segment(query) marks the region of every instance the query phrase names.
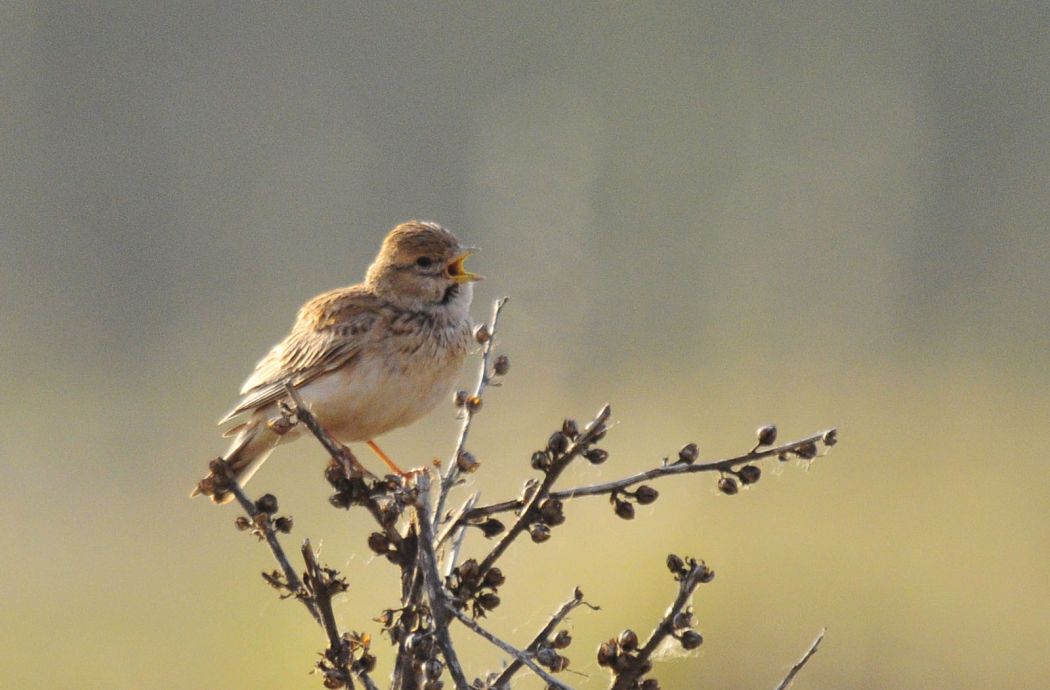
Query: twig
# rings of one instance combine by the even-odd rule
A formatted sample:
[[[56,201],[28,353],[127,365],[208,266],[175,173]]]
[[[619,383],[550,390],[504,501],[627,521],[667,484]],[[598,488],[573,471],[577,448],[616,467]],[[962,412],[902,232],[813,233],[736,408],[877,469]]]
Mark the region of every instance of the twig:
[[[702,561],[691,560],[689,569],[680,577],[678,594],[663,618],[654,629],[647,640],[624,670],[616,675],[615,680],[610,690],[627,690],[634,687],[635,682],[651,668],[650,658],[666,637],[674,632],[675,628],[674,622],[679,613],[687,606],[695,590],[701,583],[710,579],[712,573]]]
[[[296,388],[290,383],[285,383],[285,391],[293,402],[295,415],[312,433],[333,458],[337,460],[345,467],[352,468],[364,476],[372,476],[370,472],[362,466],[348,449],[329,435],[309,409]]]
[[[304,605],[318,623],[322,624],[321,616],[313,602],[308,598],[304,596],[304,587],[296,571],[291,565],[278,540],[269,516],[258,509],[253,501],[249,499],[236,480],[230,477],[228,482],[228,489],[234,496],[245,512],[251,517],[254,524],[261,529],[265,539],[273,555],[283,571],[288,588]]]
[[[448,602],[448,598],[441,581],[436,554],[434,550],[435,538],[429,505],[430,477],[425,473],[418,476],[416,480],[418,500],[414,505],[419,532],[418,547],[418,562],[432,613],[436,638],[449,671],[458,690],[469,690],[469,684],[449,635],[449,612],[454,613]]]
[[[746,463],[778,455],[821,440],[833,428],[799,440],[762,450],[701,464],[676,463],[664,465],[615,481],[558,491],[550,493],[548,497],[564,501],[579,497],[610,494],[643,482],[669,476],[692,473],[725,471]],[[521,498],[471,509],[460,518],[461,523],[496,514],[520,509],[523,504]]]
[[[462,411],[464,415],[455,449],[449,461],[440,485],[438,496],[432,517],[434,523],[440,525],[448,494],[459,475],[458,460],[465,447],[473,417],[475,413],[465,406]],[[509,297],[502,297],[494,302],[491,319],[487,327],[490,336],[483,347],[477,382],[472,396],[480,399],[485,389],[492,380],[490,362],[496,338],[500,314]]]
[[[547,641],[554,630],[569,613],[580,605],[585,604],[582,591],[577,587],[572,598],[565,602],[537,634],[532,641],[524,651],[525,655],[535,654],[540,645]],[[523,666],[524,662],[516,657],[500,674],[490,685],[496,690],[503,690],[508,687],[511,679]],[[586,604],[593,609],[599,608]]]
[[[562,472],[574,458],[582,454],[599,434],[605,432],[606,422],[611,414],[611,408],[607,403],[584,430],[561,455],[557,457],[548,469],[538,488],[532,493],[527,502],[522,508],[518,518],[479,565],[480,573],[486,573],[526,527],[535,520],[534,510],[550,493],[551,488]]]
[[[791,684],[795,676],[818,650],[818,648],[823,639],[826,632],[826,628],[822,628],[820,632],[807,651],[792,667],[785,678],[776,686],[775,690],[786,690]]]
[[[561,690],[573,690],[559,681],[537,664],[524,652],[497,637],[482,627],[461,611],[450,609],[451,613],[468,628],[522,663],[539,676],[551,687]]]
[[[450,518],[445,532],[438,539],[435,549],[439,549],[446,538],[453,537],[453,542],[444,559],[442,570],[446,577],[450,575],[457,562],[467,531],[467,526],[459,523],[458,517],[473,508],[481,495],[475,491],[464,503],[457,512]]]
[[[301,550],[306,565],[305,576],[308,589],[321,615],[322,626],[328,638],[329,644],[328,658],[348,674],[349,670],[347,666],[348,657],[346,649],[335,621],[331,598],[332,593],[329,587],[330,578],[323,573],[317,561],[309,539],[305,539],[302,545]]]

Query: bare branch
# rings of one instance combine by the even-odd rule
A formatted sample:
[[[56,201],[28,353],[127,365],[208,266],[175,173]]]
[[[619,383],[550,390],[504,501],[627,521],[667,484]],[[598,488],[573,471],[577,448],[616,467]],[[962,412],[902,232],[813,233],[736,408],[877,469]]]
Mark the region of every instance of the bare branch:
[[[305,591],[302,583],[296,571],[291,565],[277,537],[269,515],[259,510],[253,501],[249,499],[238,483],[229,472],[227,467],[228,488],[242,508],[261,531],[275,559],[283,571],[288,590],[293,593],[306,607],[314,619],[321,625],[321,617],[314,603],[308,598],[303,596]]]
[[[565,602],[555,613],[538,633],[524,651],[524,655],[531,655],[535,653],[539,646],[547,641],[554,630],[566,617],[573,610],[582,604],[586,604],[584,600],[582,591],[577,587],[572,598]],[[509,682],[525,663],[516,657],[499,675],[490,685],[496,690],[502,690],[509,687]],[[594,611],[599,608],[588,604]]]
[[[774,690],[786,690],[791,684],[796,675],[817,651],[819,646],[823,639],[826,632],[826,628],[822,628],[820,632],[804,655],[792,666],[787,675],[778,685]]]
[[[480,564],[480,572],[484,573],[490,569],[511,544],[534,519],[534,510],[550,493],[551,488],[562,472],[572,460],[584,452],[592,442],[605,433],[607,421],[611,414],[611,407],[607,404],[599,412],[582,433],[565,449],[556,456],[539,486],[531,495],[523,507],[518,518]]]
[[[713,578],[713,572],[701,561],[690,559],[686,562],[675,556],[670,556],[667,561],[679,580],[679,592],[663,618],[656,626],[643,646],[636,651],[630,648],[633,644],[623,646],[618,652],[618,663],[613,664],[615,675],[611,690],[628,690],[634,687],[636,682],[652,668],[651,657],[666,637],[677,632],[680,615],[689,603],[695,590],[701,583],[708,582]],[[702,639],[695,631],[689,630],[698,640]],[[599,653],[600,658],[605,645]]]
[[[468,628],[522,663],[539,676],[551,687],[561,690],[573,690],[555,678],[541,667],[524,652],[507,643],[482,627],[461,611],[450,609],[451,613]]]
[[[747,463],[772,457],[785,453],[792,453],[803,447],[817,443],[836,430],[829,429],[802,439],[757,451],[753,450],[745,454],[700,464],[688,464],[680,462],[667,464],[614,481],[553,492],[549,494],[550,498],[558,499],[564,501],[580,497],[611,494],[640,483],[660,478],[693,473],[726,471]],[[504,512],[520,510],[523,504],[521,498],[471,509],[460,518],[461,523]]]
[[[449,460],[442,479],[432,519],[436,524],[440,525],[448,494],[459,476],[458,458],[464,452],[475,410],[465,405],[463,409],[463,419],[455,449]],[[510,298],[502,297],[494,302],[491,317],[487,329],[489,336],[483,347],[477,382],[472,397],[480,400],[486,388],[493,378],[490,367],[501,311]]]
[[[450,575],[457,562],[467,531],[467,527],[459,523],[459,516],[473,508],[476,504],[480,494],[475,491],[464,503],[451,517],[444,533],[438,539],[435,549],[439,549],[444,542],[446,538],[452,537],[453,541],[452,545],[445,557],[442,569],[443,573],[446,577]]]
[[[418,500],[414,505],[419,532],[418,562],[434,621],[435,635],[449,671],[456,685],[457,690],[469,690],[469,684],[461,665],[449,634],[449,613],[453,612],[446,592],[441,581],[436,554],[434,550],[435,535],[430,515],[429,495],[431,486],[429,476],[425,473],[416,477],[416,485],[418,492]]]
[[[292,412],[309,429],[330,455],[348,469],[348,475],[352,472],[368,477],[375,476],[365,468],[364,468],[348,448],[331,437],[308,408],[298,391],[291,383],[285,383],[285,391],[294,404]]]

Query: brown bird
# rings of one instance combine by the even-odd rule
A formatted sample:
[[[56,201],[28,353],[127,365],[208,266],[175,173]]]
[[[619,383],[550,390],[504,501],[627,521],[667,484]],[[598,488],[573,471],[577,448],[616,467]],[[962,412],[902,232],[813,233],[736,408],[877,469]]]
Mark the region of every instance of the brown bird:
[[[240,421],[224,435],[235,437],[224,457],[241,487],[249,480],[278,444],[302,436],[301,424],[281,436],[268,423],[280,416],[279,402],[286,397],[285,385],[292,384],[327,433],[344,443],[364,441],[396,472],[402,472],[373,442],[375,437],[418,420],[448,395],[472,341],[472,323],[469,312],[474,282],[483,278],[464,269],[464,262],[475,250],[462,246],[453,234],[434,222],[410,221],[395,227],[387,236],[363,283],[326,292],[312,298],[300,310],[290,333],[263,358],[241,388],[242,399],[218,424]],[[190,496],[204,493],[220,504],[232,496],[216,488],[214,472],[199,482]]]

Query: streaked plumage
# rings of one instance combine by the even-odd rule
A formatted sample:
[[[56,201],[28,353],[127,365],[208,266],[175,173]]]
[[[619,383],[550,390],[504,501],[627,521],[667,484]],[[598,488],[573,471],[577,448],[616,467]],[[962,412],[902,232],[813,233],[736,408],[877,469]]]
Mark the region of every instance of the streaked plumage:
[[[469,311],[473,281],[481,278],[464,270],[462,263],[469,253],[450,232],[435,223],[412,221],[393,228],[361,284],[322,293],[303,305],[289,334],[263,358],[241,388],[241,399],[220,423],[240,422],[226,433],[235,437],[224,457],[243,486],[277,445],[303,434],[299,427],[280,437],[267,424],[278,415],[277,403],[285,396],[285,384],[293,384],[324,428],[343,443],[370,440],[386,431],[412,423],[432,409],[449,392],[472,341]],[[211,474],[192,492],[212,494]]]

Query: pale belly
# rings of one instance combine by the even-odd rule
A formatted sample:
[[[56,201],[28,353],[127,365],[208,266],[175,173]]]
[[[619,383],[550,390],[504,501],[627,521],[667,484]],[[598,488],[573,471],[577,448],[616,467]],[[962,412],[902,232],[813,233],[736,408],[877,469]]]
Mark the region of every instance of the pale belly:
[[[390,357],[379,353],[369,355],[365,353],[347,366],[318,378],[299,389],[303,399],[327,431],[344,443],[369,440],[393,429],[410,424],[426,414],[449,395],[465,355],[465,350],[436,358],[429,356],[410,359],[399,367],[390,366]]]

